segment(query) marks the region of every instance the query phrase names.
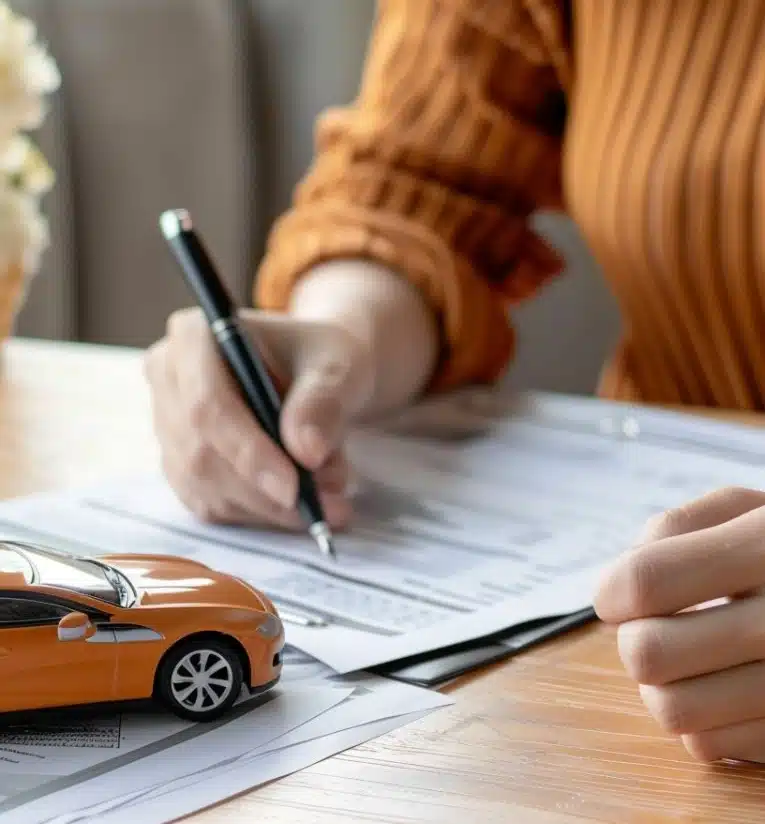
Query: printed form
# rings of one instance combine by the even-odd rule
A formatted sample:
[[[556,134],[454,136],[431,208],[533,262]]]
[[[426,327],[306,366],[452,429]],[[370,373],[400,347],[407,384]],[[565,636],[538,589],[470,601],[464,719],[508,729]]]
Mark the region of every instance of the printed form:
[[[217,722],[201,724],[188,723],[156,707],[128,711],[87,709],[42,717],[40,722],[0,726],[0,823],[5,824],[125,824],[165,822],[187,815],[383,734],[453,702],[449,697],[369,674],[342,677],[292,647],[286,647],[283,679],[273,693],[251,699],[245,693],[231,714]]]
[[[587,399],[532,394],[512,400],[478,389],[424,405],[388,427],[356,432],[350,444],[350,457],[359,479],[355,521],[348,533],[338,536],[338,563],[323,560],[305,535],[206,525],[191,516],[160,477],[134,478],[90,489],[0,503],[0,519],[82,544],[99,553],[123,550],[185,554],[250,581],[283,605],[318,613],[331,622],[325,627],[288,626],[289,642],[343,674],[502,631],[530,619],[567,614],[589,605],[603,567],[631,545],[648,517],[723,485],[759,486],[765,461],[765,432]]]

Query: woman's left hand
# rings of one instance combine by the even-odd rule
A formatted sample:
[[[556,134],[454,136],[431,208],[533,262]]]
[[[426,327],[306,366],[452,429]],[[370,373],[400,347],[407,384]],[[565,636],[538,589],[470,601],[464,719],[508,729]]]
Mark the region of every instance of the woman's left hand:
[[[603,579],[595,600],[595,608],[602,621],[618,625],[618,650],[628,674],[639,683],[643,703],[666,731],[680,736],[689,752],[703,762],[725,759],[765,762],[765,492],[726,488],[652,520],[638,547],[621,557]]]

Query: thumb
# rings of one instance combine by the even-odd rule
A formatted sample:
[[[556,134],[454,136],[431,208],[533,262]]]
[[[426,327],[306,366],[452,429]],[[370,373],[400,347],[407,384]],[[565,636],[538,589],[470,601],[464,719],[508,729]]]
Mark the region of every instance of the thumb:
[[[361,352],[350,341],[340,345],[326,341],[314,341],[314,346],[297,359],[293,382],[285,398],[282,411],[282,436],[286,448],[296,460],[311,470],[317,469],[340,447],[352,420],[362,407],[369,393],[370,371]]]

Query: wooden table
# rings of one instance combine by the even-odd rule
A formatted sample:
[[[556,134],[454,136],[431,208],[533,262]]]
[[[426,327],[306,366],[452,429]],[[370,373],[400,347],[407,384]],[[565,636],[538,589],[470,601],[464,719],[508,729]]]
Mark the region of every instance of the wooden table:
[[[765,821],[765,770],[706,767],[692,762],[678,742],[662,734],[643,709],[635,688],[623,674],[616,655],[613,632],[599,626],[583,630],[466,679],[453,690],[458,704],[377,740],[194,817],[196,824],[247,822],[266,824],[436,823],[584,824],[591,821],[613,824],[743,824]],[[82,483],[124,471],[151,467],[156,460],[139,352],[12,340],[4,353],[0,389],[0,495],[7,497]]]

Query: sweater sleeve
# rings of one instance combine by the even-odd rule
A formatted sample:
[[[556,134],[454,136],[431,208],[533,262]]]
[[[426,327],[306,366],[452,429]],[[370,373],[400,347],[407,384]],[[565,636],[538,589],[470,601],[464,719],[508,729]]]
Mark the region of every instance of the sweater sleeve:
[[[361,257],[383,262],[414,282],[436,314],[441,332],[441,353],[430,389],[445,389],[461,384],[496,380],[514,353],[515,335],[508,317],[510,306],[528,297],[562,268],[562,260],[530,229],[529,217],[536,209],[561,207],[561,136],[565,110],[566,36],[562,3],[551,0],[380,0],[360,91],[353,105],[324,112],[317,125],[315,162],[296,189],[292,208],[274,225],[256,281],[255,301],[262,309],[286,310],[295,281],[311,266],[331,259]]]

